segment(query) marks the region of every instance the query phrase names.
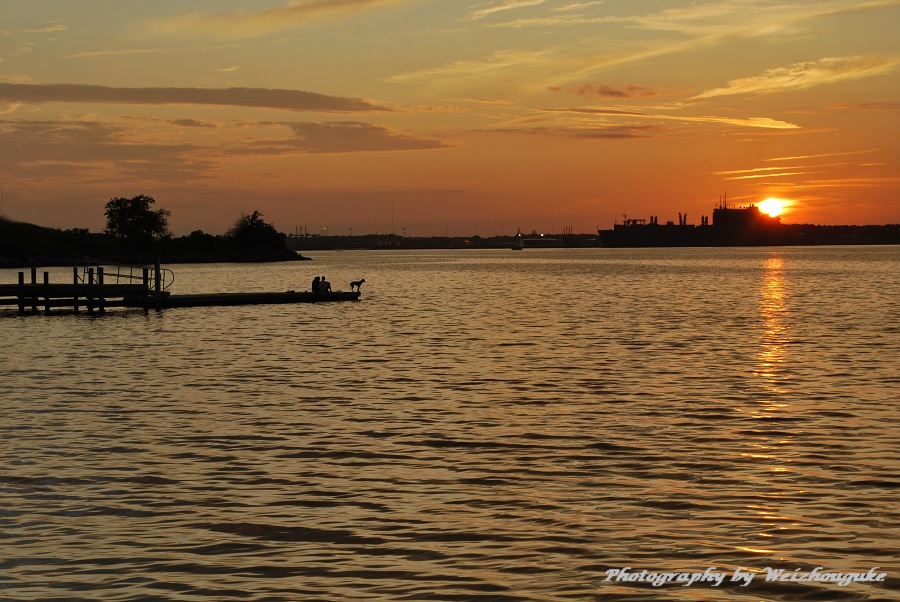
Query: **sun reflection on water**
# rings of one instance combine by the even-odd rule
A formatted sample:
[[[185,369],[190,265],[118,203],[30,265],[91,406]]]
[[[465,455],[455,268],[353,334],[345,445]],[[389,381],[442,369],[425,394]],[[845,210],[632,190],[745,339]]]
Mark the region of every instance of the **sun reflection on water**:
[[[766,417],[786,408],[787,404],[780,400],[790,391],[786,388],[785,363],[785,344],[788,339],[788,329],[785,318],[786,314],[783,265],[783,261],[780,257],[774,256],[767,259],[764,265],[765,269],[761,287],[761,299],[759,309],[762,320],[763,334],[762,345],[757,355],[757,363],[753,375],[760,380],[760,385],[767,394],[760,402],[764,405],[753,415],[757,417]]]
[[[792,390],[790,385],[791,373],[787,348],[791,335],[789,326],[785,282],[785,263],[781,256],[773,255],[765,260],[760,284],[758,310],[760,333],[759,344],[751,374],[751,381],[756,394],[754,404],[746,410],[757,422],[758,426],[747,442],[748,448],[739,455],[758,463],[758,496],[768,501],[762,504],[757,501],[746,506],[746,510],[759,522],[753,537],[738,545],[737,549],[747,553],[778,556],[783,534],[795,528],[803,520],[786,511],[785,503],[791,495],[781,485],[788,486],[795,476],[790,451],[795,437],[784,428],[785,422],[793,419],[794,408],[790,402]]]

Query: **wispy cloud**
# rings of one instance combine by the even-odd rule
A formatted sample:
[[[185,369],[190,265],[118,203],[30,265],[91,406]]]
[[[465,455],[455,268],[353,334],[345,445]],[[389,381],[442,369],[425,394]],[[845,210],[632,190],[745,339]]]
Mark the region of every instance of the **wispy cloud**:
[[[613,125],[595,124],[593,125],[561,126],[533,125],[531,126],[523,125],[514,126],[510,125],[493,128],[489,132],[496,133],[507,133],[543,136],[560,136],[593,140],[616,140],[640,138],[647,138],[659,128],[652,126],[624,125]]]
[[[896,110],[900,109],[900,102],[879,102],[875,103],[840,103],[832,105],[828,107],[834,109],[867,111],[876,110]]]
[[[793,188],[800,189],[806,189],[827,188],[840,187],[863,188],[867,187],[896,186],[900,183],[900,177],[892,176],[894,177],[853,177],[812,180],[801,183],[794,184]]]
[[[271,125],[288,127],[294,134],[291,138],[275,140],[263,140],[239,145],[226,152],[233,155],[279,155],[402,151],[444,149],[452,146],[443,142],[421,138],[367,123],[349,121],[316,123],[302,122],[280,123]]]
[[[208,54],[221,51],[244,47],[246,42],[235,42],[226,44],[210,45],[193,45],[181,47],[156,47],[134,48],[122,48],[109,50],[87,51],[70,54],[62,57],[68,59],[77,59],[128,56],[155,55],[186,54]]]
[[[762,173],[769,173],[777,171],[781,171],[787,169],[800,169],[804,166],[789,166],[787,167],[774,167],[754,168],[734,170],[730,170],[714,172],[717,175],[744,175]]]
[[[759,94],[804,89],[815,86],[849,80],[854,80],[886,73],[892,70],[900,61],[896,58],[872,56],[856,56],[854,57],[831,57],[812,62],[804,62],[785,67],[768,70],[761,75],[733,80],[725,87],[704,91],[694,97],[696,99],[710,98],[720,96],[742,94]]]
[[[68,29],[66,25],[60,24],[55,24],[40,28],[33,28],[23,29],[15,31],[11,30],[4,30],[0,31],[0,35],[25,34],[32,34],[53,33],[61,31],[65,31]]]
[[[195,37],[199,35],[234,39],[258,37],[304,25],[316,19],[350,16],[367,11],[403,4],[412,0],[295,0],[274,7],[256,11],[245,11],[206,13],[195,13],[152,21],[148,26],[152,30],[160,33]]]
[[[482,75],[490,73],[508,81],[530,81],[523,93],[534,93],[560,83],[583,80],[599,72],[662,57],[710,49],[734,40],[784,34],[785,29],[816,18],[854,12],[883,9],[900,4],[900,0],[878,0],[861,4],[847,0],[836,0],[830,4],[820,5],[775,3],[761,4],[756,0],[735,0],[727,3],[713,2],[642,14],[622,15],[602,14],[592,2],[577,3],[581,10],[568,12],[549,11],[546,15],[508,21],[492,21],[479,25],[486,28],[557,27],[608,24],[676,34],[668,39],[650,38],[646,44],[636,46],[630,36],[624,50],[619,52],[610,49],[616,42],[615,33],[603,36],[592,42],[590,37],[580,40],[578,44],[544,48],[540,51],[511,49],[498,51],[479,60],[460,61],[395,76],[388,81],[400,82],[432,80],[440,86],[473,84]],[[480,16],[523,6],[514,0],[495,2],[472,13]]]
[[[175,119],[168,122],[169,123],[176,126],[193,128],[204,128],[215,129],[219,127],[214,123],[193,119]]]
[[[864,154],[877,152],[880,149],[866,149],[864,150],[848,151],[828,153],[789,156],[781,157],[776,157],[765,159],[768,162],[805,160],[819,158]]]
[[[652,113],[630,110],[602,108],[567,108],[563,109],[546,109],[547,112],[563,112],[579,114],[615,116],[625,116],[643,119],[665,120],[700,123],[712,123],[754,128],[779,129],[799,129],[797,125],[764,117],[738,118],[714,116],[693,116]]]
[[[180,177],[190,181],[201,181],[212,177],[237,157],[258,156],[285,156],[333,153],[376,153],[398,151],[421,151],[451,148],[452,144],[366,123],[349,121],[314,123],[286,122],[247,122],[229,126],[190,119],[162,120],[118,120],[116,121],[0,120],[0,138],[4,139],[3,154],[6,165],[24,179],[66,183],[70,186],[97,178],[167,183]],[[271,137],[265,135],[267,129],[277,132]]]
[[[501,50],[495,52],[487,59],[478,61],[474,60],[458,61],[441,66],[395,75],[389,78],[388,82],[403,83],[432,80],[445,82],[456,78],[462,78],[467,79],[473,77],[492,75],[526,68],[537,65],[547,66],[553,64],[553,50],[541,50],[531,51]]]
[[[535,6],[544,4],[546,0],[498,0],[470,12],[467,18],[470,20],[478,20],[495,13],[526,7]]]
[[[683,133],[683,130],[665,126],[664,122],[715,124],[744,128],[760,128],[780,130],[796,129],[797,125],[765,118],[754,118],[744,119],[714,116],[689,116],[637,110],[629,108],[594,107],[583,108],[550,108],[524,115],[514,116],[483,131],[498,133],[518,133],[532,135],[562,136],[583,139],[614,139],[645,138]]]
[[[61,31],[65,31],[68,29],[67,26],[61,24],[57,24],[41,28],[32,29],[28,29],[22,30],[22,33],[53,33]]]
[[[804,171],[794,171],[792,172],[789,171],[785,172],[777,172],[762,174],[756,174],[737,176],[725,178],[727,180],[732,180],[737,181],[742,180],[765,179],[769,179],[785,177],[792,177],[800,175],[807,175],[814,172]]]
[[[185,174],[202,174],[215,165],[197,157],[198,147],[185,143],[153,143],[143,139],[133,141],[135,130],[126,126],[88,121],[30,121],[26,120],[0,121],[0,134],[4,139],[5,148],[18,174],[28,178],[88,179],[92,169],[106,169],[115,164],[117,174],[124,175],[136,168],[143,170],[152,163],[158,169],[160,178],[170,178]]]
[[[604,4],[606,0],[591,0],[593,1],[581,2],[577,2],[550,9],[556,12],[565,12],[582,10],[598,5]]]
[[[694,37],[720,33],[736,27],[746,28],[749,24],[785,17],[787,8],[783,6],[767,7],[761,6],[754,0],[733,0],[727,3],[690,4],[683,7],[665,9],[654,12],[621,15],[599,14],[589,9],[603,3],[591,2],[571,4],[552,10],[557,15],[525,18],[491,24],[490,27],[505,27],[520,28],[534,26],[571,26],[607,23],[620,23],[644,29],[662,31],[671,31]],[[747,10],[752,4],[754,11]]]
[[[824,162],[818,160],[849,157],[877,152],[877,148],[860,150],[769,158],[764,160],[765,163],[790,163],[786,165],[755,167],[718,171],[713,174],[719,176],[728,181],[761,181],[801,176],[805,176],[792,183],[793,188],[808,180],[804,177],[814,176],[816,174],[829,174],[833,176],[843,173],[852,174],[860,174],[862,169],[879,167],[884,164],[876,163],[858,162],[854,160]]]
[[[756,168],[715,172],[715,175],[729,176],[725,180],[744,180],[777,178],[789,176],[806,175],[833,171],[837,167],[845,167],[852,164],[848,163],[834,163],[830,164],[808,165],[802,165]]]
[[[208,89],[202,88],[122,88],[88,85],[62,84],[29,84],[0,82],[0,101],[32,103],[64,102],[148,105],[204,105],[235,106],[293,111],[332,112],[346,113],[390,110],[359,99],[331,96],[296,90],[245,88]]]
[[[660,57],[713,48],[733,40],[784,35],[791,30],[796,30],[806,22],[819,18],[890,9],[900,5],[900,0],[874,0],[862,3],[851,0],[834,0],[828,3],[761,3],[756,0],[734,0],[726,3],[718,2],[696,4],[644,14],[620,15],[598,14],[594,11],[576,12],[572,14],[558,13],[554,15],[483,24],[491,28],[558,27],[609,24],[619,24],[647,30],[675,33],[679,38],[669,41],[653,39],[643,46],[617,53],[609,51],[609,44],[615,37],[602,36],[603,51],[558,52],[555,81],[572,81],[584,78],[601,71]]]
[[[692,37],[730,37],[734,36],[747,37],[780,34],[802,22],[821,17],[881,10],[900,5],[900,0],[874,0],[867,2],[859,2],[852,0],[834,0],[829,3],[805,3],[761,2],[757,0],[732,0],[728,2],[689,3],[684,6],[645,13],[636,13],[628,15],[604,15],[592,14],[587,10],[604,2],[578,2],[550,10],[562,16],[525,18],[489,24],[488,27],[511,27],[516,28],[552,25],[562,26],[607,23],[622,23],[649,30],[674,32]],[[565,15],[568,11],[576,14]]]
[[[583,25],[594,25],[603,23],[620,22],[629,21],[620,17],[606,16],[592,16],[579,13],[570,15],[563,14],[550,16],[545,16],[515,19],[508,21],[484,24],[483,27],[493,29],[500,29],[504,28],[521,29],[531,27],[561,27]]]
[[[611,86],[606,84],[595,85],[585,84],[567,91],[580,96],[595,96],[607,98],[617,98],[621,99],[632,98],[649,98],[657,96],[660,92],[647,87],[630,84],[620,87]],[[552,87],[551,90],[559,92],[564,90],[559,87]]]
[[[632,16],[628,19],[646,29],[676,32],[693,36],[703,36],[737,28],[746,32],[754,32],[765,31],[777,23],[784,23],[802,14],[806,15],[810,13],[810,8],[788,3],[780,3],[767,5],[756,0],[733,0],[729,2],[690,3],[683,6],[665,9],[658,12]]]

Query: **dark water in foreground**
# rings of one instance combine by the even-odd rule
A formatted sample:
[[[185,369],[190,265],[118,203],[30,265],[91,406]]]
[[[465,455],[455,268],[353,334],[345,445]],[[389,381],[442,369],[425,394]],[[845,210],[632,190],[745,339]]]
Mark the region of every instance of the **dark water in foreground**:
[[[0,600],[497,600],[900,600],[900,405],[900,247],[845,248],[328,252],[300,264],[176,266],[175,292],[305,289],[314,274],[325,274],[337,290],[365,276],[362,302],[317,305],[176,309],[157,314],[115,310],[104,317],[0,315],[4,351],[0,363]],[[821,565],[827,571],[887,572],[884,583],[766,583],[766,568],[809,571]],[[706,583],[662,585],[607,580],[607,570],[628,566],[632,572],[700,572],[712,567],[729,575],[718,588]],[[728,580],[739,567],[757,574],[749,586]],[[15,271],[0,271],[1,282],[15,282]]]

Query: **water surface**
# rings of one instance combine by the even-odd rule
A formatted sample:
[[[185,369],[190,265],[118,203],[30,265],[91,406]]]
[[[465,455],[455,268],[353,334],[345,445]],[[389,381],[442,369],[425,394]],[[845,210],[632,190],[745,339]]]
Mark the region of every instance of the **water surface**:
[[[900,249],[893,247],[828,248],[327,252],[294,264],[175,266],[174,293],[307,289],[314,275],[325,275],[336,291],[365,276],[360,303],[173,309],[159,312],[113,310],[103,316],[1,314],[0,459],[0,600],[748,600],[900,600],[898,545],[900,330]],[[735,583],[661,586],[607,580],[607,570],[629,566],[635,571],[749,570],[760,573],[747,588]],[[887,571],[889,580],[881,584],[765,583],[765,567],[810,570],[819,565],[830,571]],[[53,270],[52,282],[71,279],[71,270]],[[15,270],[2,270],[0,282],[15,283]]]

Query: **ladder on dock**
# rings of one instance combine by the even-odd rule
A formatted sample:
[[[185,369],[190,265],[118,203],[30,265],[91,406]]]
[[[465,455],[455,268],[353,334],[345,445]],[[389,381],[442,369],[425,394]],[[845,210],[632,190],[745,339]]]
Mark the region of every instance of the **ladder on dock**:
[[[92,278],[91,271],[98,275],[102,272],[105,284],[125,284],[144,283],[145,270],[154,269],[154,278],[150,283],[151,291],[158,288],[162,291],[168,290],[174,282],[175,276],[172,270],[160,267],[158,264],[154,266],[129,264],[123,264],[94,260],[77,261],[73,270],[73,280],[77,283],[89,283]],[[157,270],[159,274],[159,282],[157,286],[155,274]]]

